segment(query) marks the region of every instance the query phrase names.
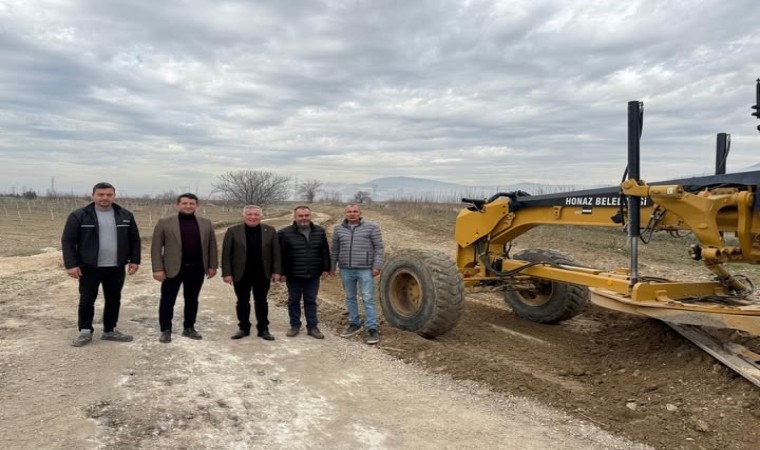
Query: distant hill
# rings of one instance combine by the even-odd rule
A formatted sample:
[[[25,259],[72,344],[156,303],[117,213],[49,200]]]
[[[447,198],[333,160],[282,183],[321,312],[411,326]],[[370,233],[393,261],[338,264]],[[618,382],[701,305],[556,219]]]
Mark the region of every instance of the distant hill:
[[[325,183],[323,190],[328,194],[333,193],[332,197],[339,193],[342,201],[350,201],[358,191],[368,192],[373,200],[377,201],[400,200],[413,200],[451,202],[459,202],[462,197],[475,198],[486,198],[497,192],[505,192],[521,190],[534,195],[583,189],[589,188],[591,186],[554,185],[531,183],[521,183],[513,184],[472,186],[414,177],[399,176],[378,178],[361,184]]]

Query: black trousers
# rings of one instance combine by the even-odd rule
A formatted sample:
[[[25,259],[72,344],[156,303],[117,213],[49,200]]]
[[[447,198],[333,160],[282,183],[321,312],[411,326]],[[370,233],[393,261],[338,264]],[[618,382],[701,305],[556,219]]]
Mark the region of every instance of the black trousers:
[[[161,295],[159,305],[159,323],[161,331],[171,331],[174,308],[179,290],[181,285],[183,287],[184,307],[184,319],[183,328],[194,328],[199,305],[199,294],[205,278],[205,271],[201,265],[184,265],[176,277],[167,279],[161,283]]]
[[[245,276],[239,281],[233,282],[234,290],[237,298],[236,311],[240,329],[246,331],[250,331],[251,327],[250,316],[250,298],[252,292],[254,300],[254,310],[257,323],[256,328],[259,333],[268,329],[268,308],[267,297],[271,282],[262,276]]]
[[[113,331],[118,321],[120,306],[121,292],[125,279],[125,266],[115,267],[80,267],[82,275],[79,280],[79,289],[80,297],[78,309],[78,330],[88,329],[93,331],[94,305],[98,294],[99,286],[103,285],[103,294],[105,301],[103,315],[103,328],[105,332]]]

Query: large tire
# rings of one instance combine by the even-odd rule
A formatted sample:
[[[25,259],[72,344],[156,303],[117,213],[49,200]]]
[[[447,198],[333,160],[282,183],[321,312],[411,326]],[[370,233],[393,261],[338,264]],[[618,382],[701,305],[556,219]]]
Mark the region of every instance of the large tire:
[[[409,249],[400,251],[389,257],[383,267],[379,283],[381,308],[388,323],[403,330],[413,331],[426,338],[431,338],[445,333],[452,329],[461,317],[464,307],[464,290],[462,277],[451,259],[441,252],[424,250]]]
[[[589,301],[589,292],[586,287],[553,281],[533,278],[536,289],[532,292],[522,292],[508,289],[505,293],[505,303],[519,316],[540,323],[555,323],[570,319],[580,313]],[[517,260],[540,263],[550,263],[560,265],[579,266],[580,264],[571,258],[555,250],[527,249],[514,255],[513,259]]]

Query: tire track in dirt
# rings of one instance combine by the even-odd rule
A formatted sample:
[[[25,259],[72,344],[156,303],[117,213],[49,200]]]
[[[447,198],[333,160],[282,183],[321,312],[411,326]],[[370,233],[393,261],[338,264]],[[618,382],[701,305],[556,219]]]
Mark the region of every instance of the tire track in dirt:
[[[557,325],[536,324],[514,316],[498,293],[468,294],[462,319],[450,333],[431,340],[381,325],[382,346],[401,359],[419,364],[436,373],[445,373],[455,378],[484,382],[499,392],[525,396],[563,409],[569,413],[631,438],[665,448],[693,448],[697,445],[707,448],[747,449],[755,447],[760,434],[760,391],[724,367],[657,321],[616,313],[590,305],[582,315]],[[365,216],[380,224],[389,249],[414,248],[436,249],[453,256],[455,247],[452,237],[410,228],[385,208],[377,207],[365,212]],[[574,237],[574,230],[563,227],[564,231],[522,235],[512,251],[528,248],[557,249],[570,255],[618,268],[622,254],[607,254]],[[647,270],[663,270],[662,265],[647,263]],[[673,273],[690,273],[686,267],[673,267]],[[515,338],[514,333],[532,339]],[[506,335],[498,328],[510,330]]]

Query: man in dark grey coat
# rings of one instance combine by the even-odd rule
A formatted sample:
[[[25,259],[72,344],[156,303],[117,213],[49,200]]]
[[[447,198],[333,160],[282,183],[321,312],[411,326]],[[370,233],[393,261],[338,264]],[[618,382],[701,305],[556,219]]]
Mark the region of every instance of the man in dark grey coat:
[[[331,262],[333,274],[338,266],[345,293],[349,324],[348,328],[341,333],[341,337],[350,337],[361,331],[362,325],[359,313],[357,297],[357,284],[364,304],[366,336],[364,341],[368,344],[375,344],[379,343],[378,323],[374,297],[374,277],[379,275],[383,264],[384,250],[381,232],[378,224],[362,219],[360,207],[354,203],[345,207],[345,220],[334,228],[332,243]]]
[[[232,227],[227,230],[224,237],[222,255],[222,274],[224,282],[233,285],[237,299],[236,312],[239,323],[239,330],[230,338],[239,339],[250,335],[250,297],[253,292],[255,314],[257,322],[258,336],[266,340],[275,340],[269,330],[267,295],[272,281],[280,282],[282,271],[281,254],[276,230],[271,226],[261,223],[262,210],[259,206],[249,205],[242,210],[244,223]]]
[[[116,196],[114,186],[109,183],[102,182],[95,185],[92,192],[92,203],[71,213],[66,222],[61,241],[64,265],[69,276],[79,281],[78,335],[71,344],[78,348],[92,341],[94,306],[99,288],[102,284],[105,303],[103,314],[103,333],[101,339],[120,342],[132,342],[132,336],[120,332],[116,327],[119,315],[121,294],[125,279],[125,265],[130,276],[138,271],[141,258],[140,235],[134,216],[131,212],[114,203]]]
[[[307,335],[320,339],[325,339],[318,327],[317,308],[317,296],[321,279],[328,275],[330,270],[330,253],[325,230],[311,221],[311,209],[307,206],[299,206],[294,209],[294,224],[278,230],[283,264],[283,279],[286,283],[288,291],[288,310],[291,329],[285,335],[293,338],[299,334],[301,326],[301,299],[303,299],[303,307],[306,320]]]

